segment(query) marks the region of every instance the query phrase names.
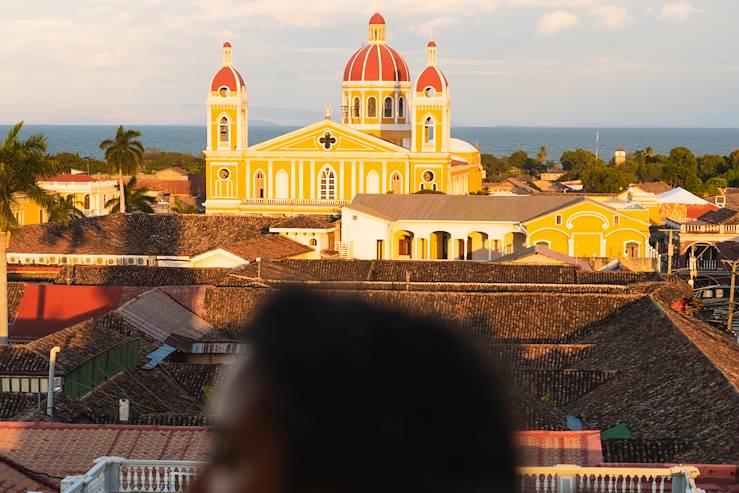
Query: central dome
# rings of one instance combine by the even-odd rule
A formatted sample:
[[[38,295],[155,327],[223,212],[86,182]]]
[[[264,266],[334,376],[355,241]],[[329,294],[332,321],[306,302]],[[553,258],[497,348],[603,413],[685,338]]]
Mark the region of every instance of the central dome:
[[[369,40],[370,44],[359,49],[352,55],[346,65],[343,78],[344,82],[356,81],[410,82],[410,72],[406,63],[402,56],[385,42],[385,19],[377,12],[371,18],[369,24]]]

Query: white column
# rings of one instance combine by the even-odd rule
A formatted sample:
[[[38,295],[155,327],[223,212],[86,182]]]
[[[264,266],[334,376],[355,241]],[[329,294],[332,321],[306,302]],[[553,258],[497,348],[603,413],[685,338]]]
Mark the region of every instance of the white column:
[[[304,196],[304,161],[300,161],[298,167],[299,174],[298,185],[299,189],[298,190],[298,198],[303,200]]]
[[[363,160],[359,165],[359,193],[364,193],[365,187],[364,161],[363,163]]]
[[[350,200],[353,199],[356,194],[356,186],[358,177],[357,176],[357,165],[356,161],[352,161],[351,168],[351,196]]]
[[[449,237],[451,238],[448,240],[451,244],[448,249],[448,256],[450,260],[455,260],[458,256],[457,239],[453,237]]]
[[[386,193],[387,191],[387,165],[388,167],[387,161],[383,161],[382,164],[382,183],[380,187],[380,193]]]
[[[296,164],[294,160],[291,163],[290,182],[291,180],[290,189],[290,198],[293,199],[296,197],[296,189],[295,191],[296,185]]]
[[[320,196],[316,193],[315,182],[316,178],[315,173],[315,161],[311,160],[310,163],[310,186],[309,199],[316,199]]]
[[[427,260],[431,260],[431,236],[430,234],[426,242],[426,249],[427,253],[426,254],[426,258]]]
[[[266,180],[267,178],[267,198],[274,198],[275,194],[274,191],[273,168],[273,161],[268,159],[268,170]]]
[[[338,179],[337,187],[338,189],[338,195],[337,193],[338,200],[344,200],[344,166],[345,162],[343,160],[339,162]]]
[[[410,161],[406,161],[405,168],[405,176],[404,185],[405,193],[410,195],[411,191],[410,184],[412,179],[410,175]]]
[[[366,108],[365,99],[365,92],[363,89],[360,94],[361,94],[360,101],[360,123],[363,124],[365,123]]]
[[[252,182],[251,171],[251,165],[250,161],[247,161],[246,165],[246,169],[245,188],[244,187],[245,193],[245,197],[249,198],[252,197],[251,182]]]
[[[398,122],[398,109],[399,93],[396,91],[394,94],[394,101],[393,106],[394,106],[393,110],[394,116],[394,122],[397,126]]]

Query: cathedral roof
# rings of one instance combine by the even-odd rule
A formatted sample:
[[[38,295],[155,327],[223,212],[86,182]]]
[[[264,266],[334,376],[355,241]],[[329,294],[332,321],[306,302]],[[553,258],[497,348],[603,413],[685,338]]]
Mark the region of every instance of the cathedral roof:
[[[428,87],[432,87],[437,92],[444,92],[448,87],[448,83],[446,77],[437,66],[433,65],[434,66],[427,66],[421,73],[416,84],[416,92],[423,92]]]
[[[232,66],[223,66],[214,76],[211,82],[211,91],[214,92],[218,91],[222,87],[227,87],[231,92],[236,92],[245,86],[244,80],[240,73]]]
[[[369,21],[370,31],[369,45],[362,47],[351,56],[345,68],[343,80],[346,82],[351,81],[373,81],[410,82],[410,72],[406,63],[402,56],[385,42],[385,20],[381,14],[375,13]]]
[[[360,49],[349,59],[344,72],[344,81],[388,81],[405,82],[410,81],[410,72],[404,59],[398,52],[385,43],[368,45]]]

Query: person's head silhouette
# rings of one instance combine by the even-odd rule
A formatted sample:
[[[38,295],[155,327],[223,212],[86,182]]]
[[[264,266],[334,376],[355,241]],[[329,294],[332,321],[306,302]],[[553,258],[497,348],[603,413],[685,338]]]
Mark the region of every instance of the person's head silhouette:
[[[491,493],[512,491],[514,479],[514,459],[500,391],[486,360],[461,333],[439,322],[411,317],[346,298],[300,291],[278,293],[265,305],[247,331],[248,355],[223,391],[215,429],[215,454],[192,489],[205,492],[282,493]]]

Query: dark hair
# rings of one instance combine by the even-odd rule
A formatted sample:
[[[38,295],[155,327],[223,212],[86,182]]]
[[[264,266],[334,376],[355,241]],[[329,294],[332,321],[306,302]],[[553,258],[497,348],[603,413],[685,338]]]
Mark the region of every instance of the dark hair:
[[[317,490],[370,493],[501,492],[513,490],[514,464],[509,431],[501,405],[502,393],[486,360],[463,335],[440,322],[416,318],[365,304],[357,299],[302,291],[285,291],[273,297],[261,311],[247,332],[257,370],[261,373],[268,391],[269,416],[287,448],[287,491],[294,492]]]

